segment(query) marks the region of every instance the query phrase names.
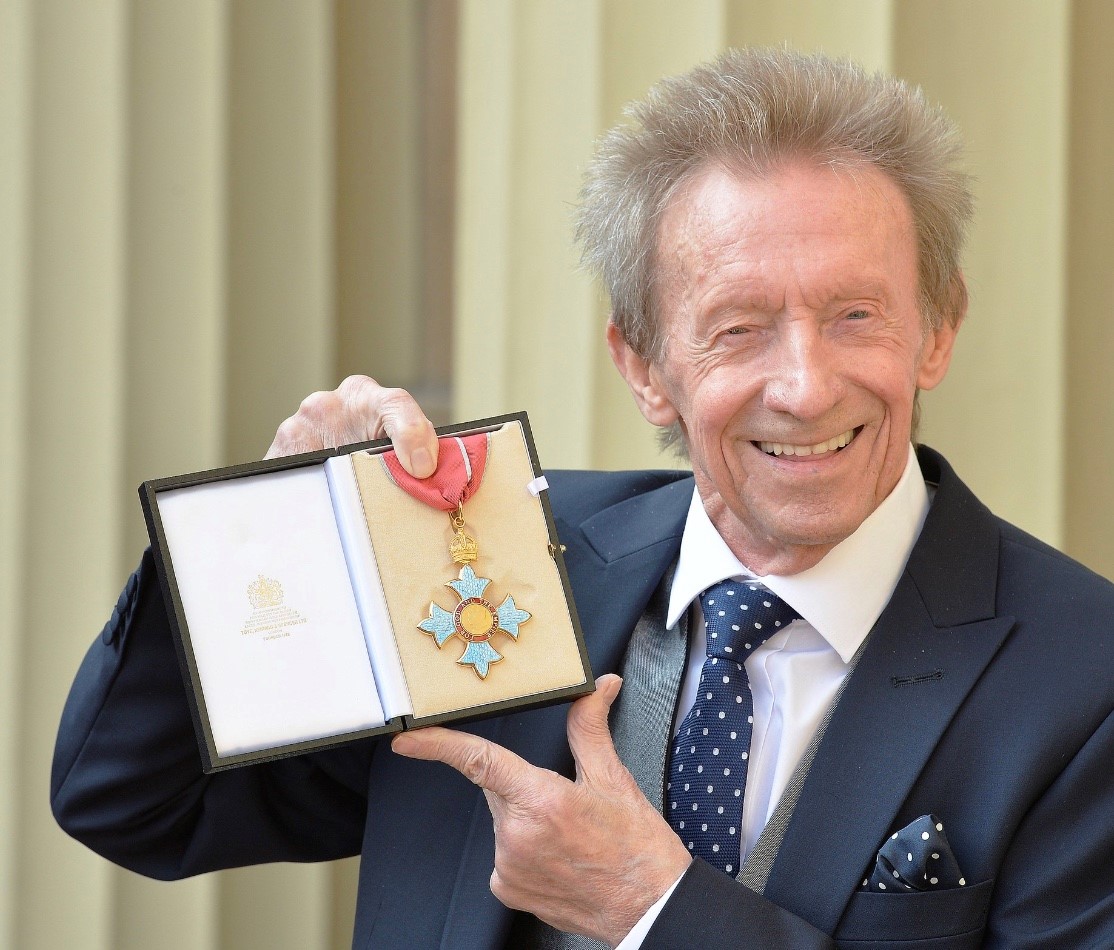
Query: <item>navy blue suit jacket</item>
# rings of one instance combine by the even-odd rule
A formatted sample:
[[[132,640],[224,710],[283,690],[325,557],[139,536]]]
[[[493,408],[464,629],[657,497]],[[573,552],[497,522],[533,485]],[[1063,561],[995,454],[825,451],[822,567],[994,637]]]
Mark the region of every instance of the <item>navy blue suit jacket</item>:
[[[890,603],[874,628],[816,756],[762,897],[695,861],[644,944],[645,948],[994,948],[1114,948],[1114,586],[989,513],[936,453],[921,449],[922,470],[938,488],[931,512]],[[258,862],[325,860],[363,852],[354,947],[503,950],[513,916],[487,890],[494,849],[491,820],[481,793],[449,768],[394,756],[386,742],[364,741],[346,747],[204,777],[163,605],[148,552],[78,674],[62,719],[52,782],[52,803],[62,827],[100,853],[140,873],[165,879]],[[676,557],[693,482],[679,473],[554,473],[551,497],[595,673],[618,670],[632,629],[664,572]],[[941,817],[967,883],[954,890],[909,894],[864,893],[858,888],[886,836],[928,812]],[[570,774],[563,707],[492,719],[471,728],[542,766]]]

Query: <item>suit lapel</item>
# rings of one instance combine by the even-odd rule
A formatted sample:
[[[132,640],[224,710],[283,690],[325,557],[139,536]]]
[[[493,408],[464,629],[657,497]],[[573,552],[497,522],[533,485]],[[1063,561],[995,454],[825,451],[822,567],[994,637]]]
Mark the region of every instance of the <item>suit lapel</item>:
[[[1012,618],[1000,618],[943,628],[934,626],[907,574],[875,628],[820,745],[764,891],[767,897],[830,934],[875,856],[901,806],[947,726],[1012,627]]]
[[[566,560],[595,675],[619,670],[629,637],[665,571],[676,559],[694,484],[687,477],[604,510],[575,528],[559,524],[559,533],[567,547]]]
[[[619,671],[629,637],[661,578],[677,556],[692,488],[692,480],[684,478],[606,508],[574,526],[555,516],[559,538],[566,548],[564,556],[594,675]],[[447,950],[477,950],[482,947],[502,947],[513,914],[492,898],[488,886],[494,852],[493,828],[482,793],[477,790],[470,828],[446,918],[441,946]],[[571,777],[573,767],[565,730],[567,706],[559,705],[480,723],[472,730],[500,744],[534,764]]]
[[[564,556],[594,675],[619,671],[632,632],[665,571],[676,559],[692,489],[692,479],[682,479],[607,508],[575,526],[555,518],[559,536],[566,549]],[[571,761],[565,735],[566,707],[562,705],[510,716],[500,720],[500,742],[537,765],[570,775]]]
[[[1014,626],[1012,618],[994,616],[998,547],[998,524],[939,457],[922,449],[921,460],[927,481],[940,483],[932,509],[891,601],[874,627],[822,741],[763,892],[770,899],[831,934],[923,768],[954,715]]]

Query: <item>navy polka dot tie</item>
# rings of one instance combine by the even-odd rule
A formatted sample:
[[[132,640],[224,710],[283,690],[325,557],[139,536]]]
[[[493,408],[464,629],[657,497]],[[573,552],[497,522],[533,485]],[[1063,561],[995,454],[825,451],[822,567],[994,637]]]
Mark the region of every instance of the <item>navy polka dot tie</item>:
[[[732,875],[737,873],[740,854],[741,818],[753,723],[752,695],[744,665],[746,658],[766,640],[799,616],[790,606],[766,590],[746,582],[727,580],[711,587],[700,595],[707,640],[707,657],[703,665],[697,699],[679,727],[673,746],[666,794],[670,823],[693,855]]]

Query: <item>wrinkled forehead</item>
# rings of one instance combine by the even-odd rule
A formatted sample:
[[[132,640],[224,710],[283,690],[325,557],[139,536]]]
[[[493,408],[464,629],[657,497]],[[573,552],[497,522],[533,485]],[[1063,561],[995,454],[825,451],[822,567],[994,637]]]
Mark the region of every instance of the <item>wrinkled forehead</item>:
[[[832,271],[829,281],[858,283],[910,282],[909,292],[916,292],[917,242],[912,212],[903,191],[882,171],[864,162],[838,163],[800,159],[756,170],[723,162],[707,162],[689,172],[673,190],[657,222],[651,288],[655,306],[681,286],[734,276],[749,263],[766,268],[801,263],[810,258],[822,258]]]
[[[858,192],[864,206],[885,205],[912,233],[916,229],[910,201],[897,180],[883,169],[855,154],[849,152],[831,156],[794,155],[760,160],[729,154],[707,158],[691,166],[663,193],[654,221],[654,247],[660,250],[663,226],[666,222],[707,207],[709,182],[728,183],[747,190],[755,197],[770,197],[792,189],[795,204],[809,202],[814,210],[822,206],[827,192],[846,183]],[[801,189],[801,182],[816,182],[817,189]]]

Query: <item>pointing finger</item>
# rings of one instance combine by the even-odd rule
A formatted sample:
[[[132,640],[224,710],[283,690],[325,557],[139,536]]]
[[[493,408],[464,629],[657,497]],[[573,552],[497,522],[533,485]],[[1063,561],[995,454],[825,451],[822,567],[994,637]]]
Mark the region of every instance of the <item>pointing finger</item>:
[[[397,734],[392,741],[392,750],[398,754],[418,759],[442,762],[455,769],[471,782],[500,797],[512,802],[528,798],[537,769],[510,751],[479,736],[439,727],[429,727]]]

